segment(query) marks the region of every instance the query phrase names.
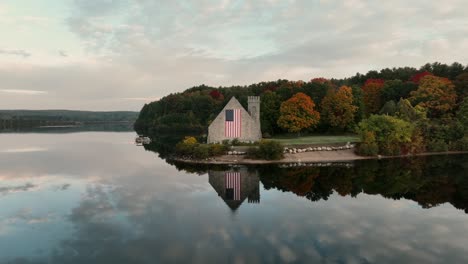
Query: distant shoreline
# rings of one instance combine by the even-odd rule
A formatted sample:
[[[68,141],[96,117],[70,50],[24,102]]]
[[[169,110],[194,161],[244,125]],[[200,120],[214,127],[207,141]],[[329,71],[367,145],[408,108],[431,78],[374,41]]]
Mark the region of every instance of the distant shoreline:
[[[386,156],[360,156],[354,153],[354,150],[348,149],[349,150],[325,151],[308,152],[293,154],[285,154],[283,159],[279,160],[255,160],[244,158],[244,156],[226,155],[210,158],[206,160],[194,160],[178,158],[172,159],[175,161],[194,164],[231,165],[249,165],[272,164],[303,163],[337,162],[348,162],[358,160],[386,159],[395,158],[404,158],[420,156],[448,155],[463,154],[468,154],[468,151],[458,151],[436,152],[427,152],[408,155]]]

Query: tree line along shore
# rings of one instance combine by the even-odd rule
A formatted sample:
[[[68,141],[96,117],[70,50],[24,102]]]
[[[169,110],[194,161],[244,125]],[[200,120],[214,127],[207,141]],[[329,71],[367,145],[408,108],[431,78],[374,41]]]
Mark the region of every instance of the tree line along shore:
[[[141,134],[162,134],[166,132],[182,132],[188,135],[203,135],[208,125],[233,95],[246,107],[248,96],[261,96],[261,125],[264,138],[280,137],[286,134],[305,135],[313,133],[327,135],[349,133],[358,135],[360,143],[356,147],[357,154],[365,156],[385,155],[392,156],[430,152],[463,151],[468,150],[468,68],[459,63],[448,64],[437,63],[425,64],[419,68],[404,67],[371,71],[365,74],[357,74],[349,78],[338,79],[313,78],[308,81],[295,81],[281,80],[258,83],[246,86],[214,87],[203,85],[188,89],[183,92],[171,94],[151,103],[144,105],[135,124],[136,131]],[[221,147],[205,146],[208,156],[219,155]],[[194,145],[196,149],[202,145],[203,139],[199,138]]]
[[[138,116],[139,112],[125,111],[89,111],[67,110],[0,110],[0,130],[15,129],[27,129],[40,127],[59,126],[76,126],[84,124],[118,123],[134,123]]]

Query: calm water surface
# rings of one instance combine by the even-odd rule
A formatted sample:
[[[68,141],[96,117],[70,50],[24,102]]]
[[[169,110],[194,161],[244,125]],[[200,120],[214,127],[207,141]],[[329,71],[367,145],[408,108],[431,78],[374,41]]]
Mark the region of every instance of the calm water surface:
[[[168,164],[155,153],[133,144],[135,134],[131,132],[85,132],[64,134],[0,134],[0,263],[286,263],[468,263],[468,156],[441,156],[402,160],[368,161],[330,166],[299,166],[288,168],[273,166],[249,167],[191,167]]]

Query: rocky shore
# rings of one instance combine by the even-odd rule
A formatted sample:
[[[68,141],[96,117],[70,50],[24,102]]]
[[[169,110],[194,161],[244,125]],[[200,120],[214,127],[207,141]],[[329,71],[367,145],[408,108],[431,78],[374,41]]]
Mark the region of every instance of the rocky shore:
[[[320,150],[316,149],[304,151],[293,150],[291,154],[288,149],[284,155],[284,158],[280,160],[254,160],[245,158],[244,155],[236,154],[218,156],[204,160],[176,159],[177,161],[189,163],[204,164],[279,164],[289,164],[304,165],[308,163],[324,163],[322,164],[334,163],[349,162],[357,160],[393,158],[417,156],[438,155],[463,154],[468,154],[468,151],[457,151],[439,152],[421,153],[413,155],[389,156],[360,156],[355,153],[354,149],[350,147],[345,149]]]

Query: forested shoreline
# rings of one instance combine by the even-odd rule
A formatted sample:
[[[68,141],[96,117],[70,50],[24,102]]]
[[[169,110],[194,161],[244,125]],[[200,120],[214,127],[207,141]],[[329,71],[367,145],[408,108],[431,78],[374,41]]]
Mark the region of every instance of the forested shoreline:
[[[357,74],[349,78],[337,79],[313,78],[309,81],[297,81],[281,80],[257,83],[247,86],[213,87],[202,85],[190,88],[180,93],[171,94],[157,101],[144,105],[134,126],[138,133],[147,134],[179,131],[195,133],[204,133],[209,124],[232,96],[236,96],[243,106],[247,107],[247,96],[261,96],[261,124],[264,137],[286,133],[338,133],[351,132],[360,134],[362,142],[359,152],[363,155],[373,155],[377,154],[394,155],[429,151],[464,150],[468,149],[468,101],[466,97],[468,93],[468,67],[456,62],[449,65],[436,62],[425,64],[419,68],[405,67],[369,71],[365,74]]]
[[[138,116],[138,112],[126,111],[108,111],[104,112],[94,111],[59,110],[58,110],[0,110],[0,129],[27,129],[46,126],[72,126],[86,124],[117,123],[134,123]]]

